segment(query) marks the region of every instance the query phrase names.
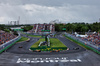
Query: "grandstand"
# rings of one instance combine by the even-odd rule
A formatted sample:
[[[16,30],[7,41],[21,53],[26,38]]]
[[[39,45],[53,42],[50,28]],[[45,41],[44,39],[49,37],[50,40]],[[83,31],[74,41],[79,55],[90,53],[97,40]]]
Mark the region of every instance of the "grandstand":
[[[1,45],[11,40],[12,39],[16,38],[17,36],[11,33],[10,33],[0,30],[0,45]]]
[[[76,37],[80,39],[81,39],[85,42],[90,42],[88,43],[92,44],[96,46],[100,46],[100,34],[95,32],[94,32],[85,33],[88,35],[85,37],[81,37],[79,36],[77,37],[77,35],[73,35]]]
[[[34,26],[32,30],[31,30],[27,32],[35,33],[39,33],[46,29],[48,29],[46,30],[51,32],[49,33],[53,33],[55,30],[54,24],[34,24]]]

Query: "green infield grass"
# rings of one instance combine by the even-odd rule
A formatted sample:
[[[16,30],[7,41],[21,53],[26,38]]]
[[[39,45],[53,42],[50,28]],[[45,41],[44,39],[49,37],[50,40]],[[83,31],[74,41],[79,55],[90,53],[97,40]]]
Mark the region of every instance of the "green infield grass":
[[[59,39],[55,38],[50,38],[51,47],[66,47]]]
[[[38,41],[31,46],[32,47],[36,47],[34,48],[38,47],[38,46],[41,41],[45,41],[45,39],[43,37],[42,39],[38,39],[40,40]]]
[[[50,46],[39,46],[41,47],[38,46],[41,41],[45,41],[45,39],[44,38],[40,38],[42,39],[38,39],[40,40],[38,41],[32,45],[30,49],[33,50],[37,50],[46,51],[59,50],[66,50],[67,48],[61,41],[56,38],[50,38]]]
[[[18,41],[16,42],[20,42],[28,40],[28,38],[24,37],[20,37],[22,38]]]

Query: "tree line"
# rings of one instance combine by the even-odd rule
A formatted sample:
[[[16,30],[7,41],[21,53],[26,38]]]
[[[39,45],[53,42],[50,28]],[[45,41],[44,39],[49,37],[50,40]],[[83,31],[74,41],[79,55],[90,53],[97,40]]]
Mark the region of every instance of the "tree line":
[[[55,31],[59,31],[58,32],[60,31],[65,31],[63,30],[61,29],[66,28],[65,32],[66,31],[67,32],[86,32],[91,31],[92,32],[97,31],[95,32],[100,32],[100,22],[96,22],[91,24],[87,23],[83,23],[85,22],[81,23],[74,23],[60,24],[55,24]]]

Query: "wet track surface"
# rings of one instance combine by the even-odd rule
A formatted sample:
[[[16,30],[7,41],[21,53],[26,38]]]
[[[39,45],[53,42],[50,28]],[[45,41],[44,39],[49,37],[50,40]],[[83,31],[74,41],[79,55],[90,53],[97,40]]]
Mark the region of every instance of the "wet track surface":
[[[85,49],[72,42],[64,37],[60,35],[57,35],[56,39],[57,38],[69,48],[71,49],[69,51],[55,52],[49,53],[51,52],[33,52],[29,51],[30,46],[39,40],[37,39],[39,38],[35,38],[29,37],[31,40],[30,42],[26,42],[25,40],[25,42],[17,43],[10,48],[5,52],[1,54],[0,55],[0,66],[100,66],[100,55],[98,55],[95,53],[91,51]],[[79,50],[73,50],[73,48],[76,48],[74,47],[79,47]],[[24,48],[19,48],[17,47],[21,46]]]

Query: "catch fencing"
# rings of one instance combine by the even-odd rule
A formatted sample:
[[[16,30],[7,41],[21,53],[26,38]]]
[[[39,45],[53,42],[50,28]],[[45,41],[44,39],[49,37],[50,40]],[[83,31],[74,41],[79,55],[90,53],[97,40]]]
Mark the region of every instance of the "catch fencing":
[[[100,54],[100,50],[99,49],[100,47],[98,46],[93,45],[90,43],[88,41],[86,45],[85,46],[86,41],[85,43],[83,40],[76,37],[68,33],[64,33],[66,34],[64,35],[75,42],[78,42],[80,44],[93,51],[99,54]]]
[[[19,40],[21,39],[21,37],[19,33],[18,37],[15,38],[1,45],[0,46],[0,53],[1,53],[9,48]]]

